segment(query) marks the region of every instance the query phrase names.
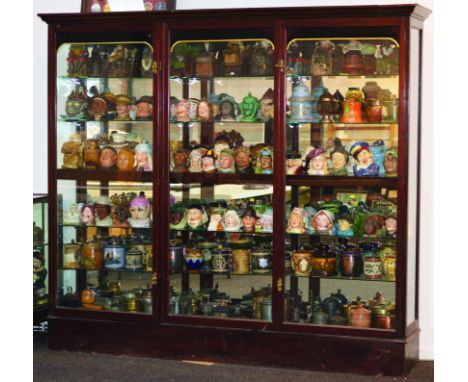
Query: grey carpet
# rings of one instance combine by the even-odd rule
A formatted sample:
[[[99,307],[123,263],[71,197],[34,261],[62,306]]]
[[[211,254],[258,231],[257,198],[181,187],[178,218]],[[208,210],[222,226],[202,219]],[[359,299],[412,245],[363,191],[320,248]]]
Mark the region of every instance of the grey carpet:
[[[129,381],[148,382],[240,382],[286,382],[290,381],[299,382],[386,382],[395,381],[418,382],[429,382],[434,380],[434,369],[433,362],[419,362],[406,378],[400,378],[376,376],[363,376],[347,374],[336,374],[289,369],[223,364],[215,364],[210,366],[198,365],[176,361],[151,358],[107,355],[103,354],[60,351],[52,351],[47,348],[47,338],[45,334],[34,333],[34,364],[33,369],[35,382],[69,382],[124,382]]]

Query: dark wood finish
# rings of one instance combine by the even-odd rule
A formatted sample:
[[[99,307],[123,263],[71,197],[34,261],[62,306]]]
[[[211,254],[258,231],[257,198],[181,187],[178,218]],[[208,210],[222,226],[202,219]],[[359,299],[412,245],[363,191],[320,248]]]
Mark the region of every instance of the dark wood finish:
[[[153,287],[153,315],[107,312],[96,312],[56,307],[57,271],[59,265],[56,245],[51,246],[51,270],[49,278],[52,305],[49,322],[51,348],[184,358],[208,359],[256,364],[272,364],[280,366],[371,374],[403,375],[417,354],[419,337],[418,322],[406,325],[407,258],[408,154],[409,39],[410,19],[420,24],[430,11],[417,5],[337,7],[176,11],[164,13],[133,12],[83,15],[79,14],[40,15],[49,25],[48,141],[49,145],[49,205],[50,243],[57,243],[57,179],[74,179],[85,186],[87,180],[114,181],[153,181],[154,206],[153,213],[157,221],[153,227],[154,268],[157,281]],[[314,36],[392,36],[400,42],[399,109],[399,178],[285,176],[286,132],[286,72],[276,65],[274,79],[275,111],[273,127],[274,175],[206,174],[178,174],[169,172],[169,109],[170,41],[194,32],[198,37],[215,33],[217,38],[227,38],[268,35],[275,43],[275,64],[286,61],[286,42],[298,33]],[[283,234],[273,234],[273,322],[168,315],[169,270],[169,183],[181,183],[186,185],[183,195],[187,197],[189,184],[198,183],[204,185],[257,183],[274,185],[274,232],[285,232],[285,187],[309,186],[314,197],[320,195],[320,187],[378,187],[398,190],[398,215],[399,235],[397,241],[398,261],[396,291],[397,314],[395,331],[297,324],[283,322],[284,257],[285,241]],[[155,145],[154,156],[154,172],[125,174],[99,171],[92,174],[85,171],[57,170],[56,158],[55,101],[56,58],[55,50],[59,43],[83,34],[109,37],[113,33],[133,35],[153,34],[154,58],[161,70],[155,73],[153,89],[155,100],[153,132]],[[318,291],[320,279],[311,278],[312,292]],[[184,131],[184,145],[188,144],[188,126]],[[189,98],[189,88],[184,86],[183,96]],[[314,142],[321,137],[315,133],[312,138]],[[204,140],[209,139],[207,131]]]
[[[404,375],[414,360],[419,338],[419,331],[406,339],[380,339],[357,336],[316,335],[301,333],[290,333],[267,330],[227,329],[206,326],[194,328],[190,325],[160,324],[145,322],[130,323],[114,321],[101,321],[49,316],[49,348],[56,350],[66,350],[105,353],[119,355],[124,354],[196,361],[227,362],[254,365],[267,365],[311,370],[353,373],[373,375],[382,374],[396,376]]]

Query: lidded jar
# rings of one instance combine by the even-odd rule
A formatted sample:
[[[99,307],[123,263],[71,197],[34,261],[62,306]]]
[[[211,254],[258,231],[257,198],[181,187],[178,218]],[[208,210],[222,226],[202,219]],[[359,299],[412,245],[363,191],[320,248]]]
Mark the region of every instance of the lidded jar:
[[[327,88],[325,88],[323,93],[318,100],[317,105],[317,111],[322,117],[321,122],[326,123],[334,122],[334,116],[339,108],[339,105],[332,95],[329,92]]]
[[[125,248],[122,242],[120,237],[114,236],[109,239],[108,243],[104,244],[104,262],[105,268],[110,269],[119,269],[124,267],[125,259]]]
[[[363,303],[359,303],[358,307],[352,310],[351,315],[351,325],[357,327],[365,327],[367,328],[371,326],[371,311],[365,308],[365,307]]]
[[[372,326],[381,329],[395,329],[395,306],[389,303],[387,304],[380,304],[375,306],[372,310]]]
[[[300,249],[292,253],[292,257],[291,261],[292,267],[296,276],[309,276],[312,271],[312,259],[313,257],[312,252],[304,249]]]
[[[367,99],[366,102],[366,113],[365,111],[367,122],[372,123],[380,123],[382,119],[382,104],[380,100],[376,99]]]
[[[70,243],[64,244],[63,249],[64,256],[63,261],[63,267],[70,269],[79,269],[81,260],[81,244],[76,242],[72,239]]]
[[[359,250],[354,244],[347,242],[341,249],[339,255],[339,269],[342,276],[347,277],[358,277],[362,275],[363,269],[363,263],[361,255]]]
[[[95,236],[95,239],[84,244],[82,254],[82,263],[83,269],[92,270],[98,270],[102,268],[103,264],[103,254],[101,245],[101,241],[100,243]]]
[[[335,276],[337,275],[336,258],[336,253],[334,248],[327,244],[323,243],[319,243],[319,244],[315,246],[313,250],[312,267],[312,275],[315,276],[323,276],[321,277]]]
[[[360,50],[356,49],[350,49],[344,56],[344,60],[342,70],[346,73],[350,75],[361,75],[363,71],[364,65],[363,61],[363,57]]]

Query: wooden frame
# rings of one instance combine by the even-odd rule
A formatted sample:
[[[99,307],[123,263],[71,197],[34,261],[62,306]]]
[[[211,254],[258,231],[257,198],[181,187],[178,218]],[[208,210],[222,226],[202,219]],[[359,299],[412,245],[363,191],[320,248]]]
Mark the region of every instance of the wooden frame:
[[[154,161],[160,164],[152,174],[121,175],[97,172],[90,176],[57,169],[55,111],[56,87],[56,56],[49,54],[49,129],[49,203],[50,242],[57,242],[57,179],[120,181],[153,180],[153,195],[159,195],[159,204],[154,206],[153,215],[161,217],[153,228],[153,234],[158,240],[153,253],[167,253],[169,247],[168,230],[169,182],[239,183],[249,181],[274,184],[275,206],[274,232],[285,232],[285,186],[381,187],[398,190],[398,222],[401,234],[397,241],[398,262],[402,265],[397,268],[396,301],[398,306],[396,331],[392,331],[294,324],[283,321],[283,296],[279,290],[273,294],[273,321],[267,325],[262,322],[168,315],[168,256],[155,256],[154,263],[158,284],[153,286],[153,316],[145,316],[108,312],[104,313],[57,308],[54,292],[58,286],[53,264],[50,273],[51,307],[49,317],[49,344],[51,348],[107,352],[121,354],[141,354],[181,358],[193,353],[197,359],[211,359],[256,364],[260,363],[323,370],[376,374],[403,375],[417,356],[419,335],[417,319],[411,322],[406,321],[407,281],[407,236],[406,229],[408,204],[408,121],[409,55],[409,25],[411,20],[423,21],[430,12],[418,5],[393,6],[332,7],[232,10],[202,10],[196,11],[111,13],[99,15],[40,15],[49,25],[49,46],[51,53],[69,36],[84,33],[130,33],[136,31],[152,33],[154,37],[154,60],[160,65],[153,82],[155,99],[154,126],[169,126],[169,102],[170,46],[175,36],[217,30],[220,37],[228,38],[242,30],[245,35],[249,29],[266,30],[273,36],[275,47],[275,62],[286,61],[287,40],[300,30],[315,31],[327,26],[327,36],[351,33],[364,36],[377,32],[397,36],[400,43],[400,117],[398,122],[399,159],[398,178],[314,177],[284,175],[285,159],[286,75],[279,65],[275,70],[274,175],[169,174],[169,133],[167,128],[153,128],[154,140],[160,143]],[[274,285],[286,278],[282,258],[279,254],[273,263]],[[285,253],[284,235],[274,235],[273,251],[278,254]],[[319,346],[326,355],[327,361],[311,354],[311,350]],[[51,263],[57,265],[57,251],[54,245],[51,249]],[[287,354],[291,346],[297,346],[298,352]]]

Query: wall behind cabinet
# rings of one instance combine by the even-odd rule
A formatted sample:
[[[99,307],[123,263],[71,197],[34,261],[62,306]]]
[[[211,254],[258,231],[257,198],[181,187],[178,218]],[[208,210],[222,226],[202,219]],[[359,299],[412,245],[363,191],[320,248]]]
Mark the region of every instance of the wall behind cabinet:
[[[421,224],[420,229],[422,233],[420,252],[422,256],[420,264],[420,281],[419,312],[421,331],[420,355],[421,359],[434,359],[433,344],[434,340],[433,311],[433,240],[428,238],[433,238],[433,199],[432,195],[433,173],[433,123],[432,119],[433,101],[432,97],[433,89],[433,19],[432,14],[425,22],[424,28],[423,53],[424,68],[423,75],[422,120],[423,132],[422,136],[421,203]],[[33,193],[47,193],[47,26],[38,17],[34,17],[33,33],[34,57],[33,73],[34,77],[34,94],[33,109],[34,113],[33,176]],[[433,10],[433,0],[390,1],[354,0],[332,1],[314,0],[239,0],[222,3],[218,0],[177,0],[177,9],[274,7],[289,6],[379,5],[412,3],[416,2]],[[53,13],[80,12],[81,0],[34,0],[34,16],[38,13]]]

